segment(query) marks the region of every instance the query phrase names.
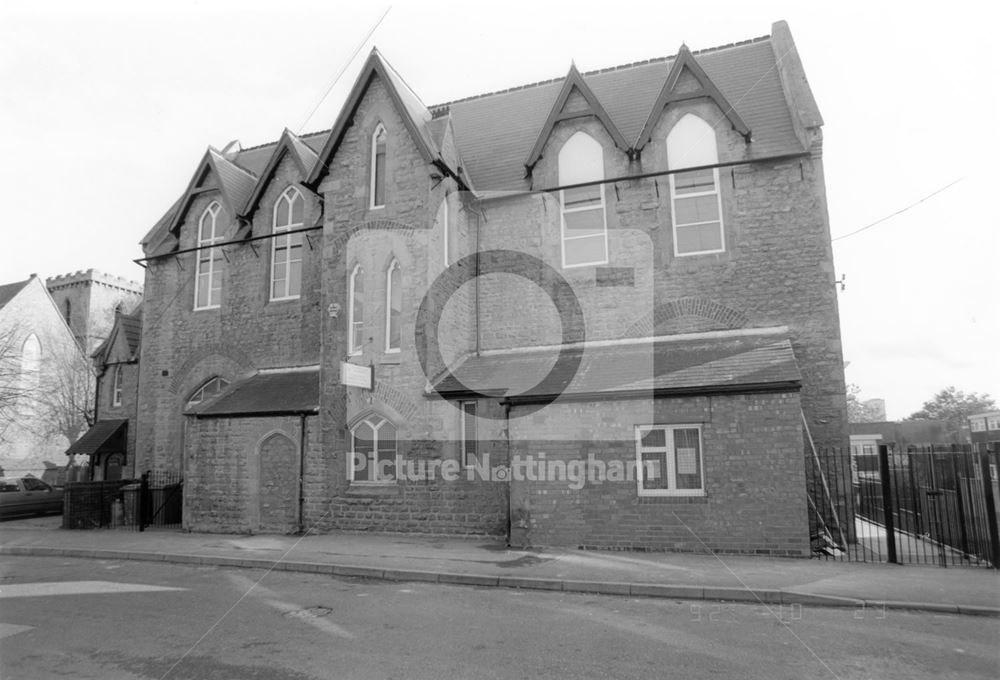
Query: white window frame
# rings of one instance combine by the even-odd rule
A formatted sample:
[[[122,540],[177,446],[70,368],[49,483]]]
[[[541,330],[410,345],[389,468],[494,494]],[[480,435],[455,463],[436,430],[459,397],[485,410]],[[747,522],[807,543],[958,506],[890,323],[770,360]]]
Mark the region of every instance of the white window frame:
[[[636,478],[638,496],[702,497],[707,495],[705,485],[705,458],[703,429],[700,423],[640,425],[635,427]],[[675,454],[673,433],[678,430],[687,430],[694,429],[698,434],[698,446],[700,481],[700,489],[678,489],[676,485]],[[669,485],[664,489],[644,489],[645,473],[642,458],[642,453],[665,453],[666,469],[662,471]],[[656,430],[663,430],[665,447],[643,446],[641,437],[646,433]]]
[[[669,177],[673,247],[674,257],[685,257],[726,252],[725,232],[720,180],[718,168],[712,168],[713,190],[679,194],[676,190],[676,177],[684,172],[671,173]],[[688,113],[684,115],[671,129],[666,138],[668,170],[681,170],[688,168],[718,164],[718,152],[714,128],[697,115]],[[719,241],[720,247],[716,249],[683,252],[679,250],[678,228],[698,227],[715,221],[693,222],[679,225],[677,219],[677,204],[678,200],[708,196],[715,195],[718,215]]]
[[[121,364],[116,364],[113,377],[112,394],[112,406],[117,407],[122,405],[123,377]]]
[[[303,195],[295,186],[289,186],[276,201],[272,213],[272,226],[271,267],[269,286],[269,294],[272,301],[299,299],[301,292],[303,244],[301,233],[288,235],[284,249],[284,255],[285,275],[283,285],[283,294],[275,295],[275,276],[278,253],[278,236],[286,232],[303,228],[304,222],[290,222],[282,225],[278,224],[278,209],[287,205],[288,220],[292,220],[293,208],[296,200],[302,201],[303,219],[305,208]],[[298,262],[300,267],[299,290],[291,293],[291,267],[294,262]],[[297,260],[292,255],[292,250],[297,247],[298,251]]]
[[[217,387],[208,398],[213,398],[221,393],[231,384],[229,380],[217,375],[210,378],[201,383],[190,395],[185,403],[187,407],[202,403],[205,399],[205,390],[216,383]]]
[[[560,213],[560,227],[561,267],[566,269],[607,264],[609,259],[607,216],[607,204],[604,184],[600,184],[600,205],[572,208],[565,208],[565,190],[559,191]],[[603,146],[590,135],[582,131],[576,131],[563,145],[559,153],[559,173],[558,184],[569,185],[601,180],[605,180]],[[564,153],[568,153],[572,148],[571,143],[580,138],[587,138],[600,150],[599,161],[599,172],[588,172],[581,163],[564,163]],[[603,230],[602,234],[590,234],[575,236],[566,236],[566,215],[600,210]],[[567,242],[595,239],[603,236],[603,258],[597,260],[567,264],[566,257]]]
[[[402,316],[402,291],[403,291],[401,267],[399,261],[393,257],[386,271],[385,326],[385,353],[399,353],[401,350],[402,328],[401,330]],[[399,271],[400,285],[400,305],[398,325],[398,329],[399,337],[396,339],[398,344],[393,347],[391,334],[392,296],[393,292],[392,281],[392,275],[394,271]]]
[[[217,255],[212,245],[221,242],[225,236],[218,233],[219,226],[218,219],[221,209],[221,204],[217,201],[212,201],[201,214],[197,223],[198,247],[207,249],[196,251],[195,283],[194,310],[216,309],[220,307],[221,301],[221,279],[219,288],[219,300],[212,304],[212,292],[216,278],[222,276],[221,266],[216,268],[216,260],[222,260]],[[207,304],[202,306],[198,305],[201,289],[201,278],[204,273],[203,268],[207,261],[207,275],[208,287]],[[203,238],[203,227],[206,217],[210,217],[212,221],[211,235],[207,238]],[[208,252],[208,259],[204,260],[204,252]]]
[[[478,403],[475,401],[460,401],[459,403],[460,455],[463,468],[475,467],[477,463],[479,454],[478,439],[478,425],[477,421],[478,413]],[[467,436],[467,426],[471,423],[473,429],[474,439],[469,440]],[[473,451],[471,453],[475,460],[469,462],[469,445],[471,442]],[[466,408],[471,406],[472,408],[471,415]]]
[[[366,464],[365,472],[373,470],[377,473],[377,466],[379,446],[379,433],[382,427],[387,424],[395,427],[395,424],[384,417],[376,414],[372,414],[355,423],[349,430],[350,442],[350,453],[347,459],[347,478],[350,483],[356,485],[396,485],[399,480],[399,470],[400,460],[398,452],[398,428],[396,437],[393,443],[393,464],[396,474],[390,479],[356,479],[354,463],[356,453],[355,448],[355,431],[361,424],[366,424],[371,428],[373,435],[373,454],[375,465]]]
[[[356,313],[355,306],[355,294],[356,284],[358,277],[362,277],[361,281],[363,285],[364,270],[359,262],[352,270],[349,280],[348,315],[348,355],[357,355],[361,354],[364,343],[363,333],[364,323],[364,319],[358,320],[355,317]],[[355,334],[356,328],[360,328],[362,332],[361,342],[355,344]],[[362,295],[365,289],[362,285]]]
[[[376,127],[372,134],[370,144],[370,178],[369,209],[377,209],[385,207],[385,202],[388,185],[386,174],[387,174],[388,158],[388,137],[386,129],[383,124],[379,123]],[[377,155],[377,141],[380,134],[385,134],[385,156],[382,175],[378,176],[376,159]],[[382,183],[383,203],[376,203],[376,185],[380,178]]]

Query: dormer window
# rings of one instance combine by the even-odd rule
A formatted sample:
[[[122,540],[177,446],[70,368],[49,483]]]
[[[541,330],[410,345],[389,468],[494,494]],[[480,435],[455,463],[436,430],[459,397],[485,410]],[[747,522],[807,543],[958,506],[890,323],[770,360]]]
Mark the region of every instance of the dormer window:
[[[382,208],[385,204],[386,184],[386,157],[387,135],[386,130],[383,125],[379,124],[372,135],[371,148],[370,208]]]
[[[725,248],[718,168],[709,168],[670,174],[670,188],[673,223],[674,253],[676,257],[723,252]],[[714,165],[718,163],[717,145],[714,129],[698,116],[687,114],[674,125],[666,139],[668,168],[674,170],[693,167]]]
[[[222,272],[222,258],[221,249],[211,246],[223,240],[223,230],[218,220],[221,207],[217,201],[213,201],[203,212],[199,221],[197,262],[195,284],[195,310],[218,308],[221,300]]]
[[[286,233],[302,229],[304,225],[303,209],[304,201],[301,193],[294,187],[287,187],[275,204],[273,214],[273,230],[271,268],[271,300],[293,299],[300,297],[302,265],[303,233]]]
[[[604,184],[594,184],[589,186],[560,190],[561,219],[562,267],[567,268],[580,266],[604,264],[608,262],[607,233]],[[603,147],[585,132],[576,132],[563,146],[558,155],[559,185],[563,186],[603,180],[604,176]]]

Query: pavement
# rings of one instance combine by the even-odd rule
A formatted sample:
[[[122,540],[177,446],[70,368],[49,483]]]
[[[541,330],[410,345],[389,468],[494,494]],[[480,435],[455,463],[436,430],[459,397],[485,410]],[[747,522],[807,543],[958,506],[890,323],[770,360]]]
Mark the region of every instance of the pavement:
[[[879,612],[891,609],[1000,617],[1000,571],[982,567],[937,567],[845,562],[832,560],[654,552],[589,551],[563,548],[513,549],[493,538],[333,532],[300,536],[207,534],[151,528],[144,532],[115,529],[62,530],[60,516],[0,522],[0,555],[47,556],[146,561],[305,572],[400,581],[420,581],[483,587],[518,588],[613,595],[765,604],[769,606],[834,606]]]

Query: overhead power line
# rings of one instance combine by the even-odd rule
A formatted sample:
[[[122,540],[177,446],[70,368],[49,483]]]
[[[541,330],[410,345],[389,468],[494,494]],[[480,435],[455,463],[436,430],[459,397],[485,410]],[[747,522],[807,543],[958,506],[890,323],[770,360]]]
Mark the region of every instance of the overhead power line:
[[[957,179],[933,192],[913,203],[895,212],[865,226],[849,233],[833,238],[832,241],[837,241],[858,234],[892,218],[909,210],[914,207],[951,187],[964,179],[964,176]]]

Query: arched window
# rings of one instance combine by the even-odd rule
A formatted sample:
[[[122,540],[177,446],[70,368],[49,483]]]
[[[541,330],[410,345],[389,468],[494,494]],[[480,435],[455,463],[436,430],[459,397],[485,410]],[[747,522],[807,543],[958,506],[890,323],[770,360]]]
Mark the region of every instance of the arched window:
[[[288,234],[284,232],[302,229],[304,225],[303,211],[304,207],[304,200],[297,188],[290,186],[282,194],[275,203],[273,214],[273,230],[271,268],[271,300],[298,298],[300,294],[301,280],[303,233]]]
[[[348,464],[348,474],[350,482],[373,483],[390,483],[396,481],[396,455],[397,451],[396,436],[396,427],[383,417],[372,415],[353,426],[351,433],[351,454]]]
[[[674,254],[680,256],[721,252],[725,250],[718,168],[710,168],[688,172],[670,174],[670,187],[673,222]],[[672,170],[718,164],[718,155],[714,129],[698,116],[687,114],[674,125],[666,139],[668,168]]]
[[[71,324],[71,319],[72,305],[70,299],[67,298],[64,302],[64,318],[68,326]]]
[[[29,392],[38,388],[40,382],[41,364],[41,345],[36,335],[29,334],[22,345],[21,352],[21,386],[24,391]]]
[[[205,382],[193,392],[187,401],[185,406],[190,407],[211,399],[221,393],[230,383],[229,381],[216,375]]]
[[[443,268],[447,268],[451,263],[451,258],[457,254],[457,250],[452,245],[451,241],[453,237],[449,222],[449,215],[448,198],[447,194],[442,200],[438,208],[436,218],[437,232],[440,236],[442,245],[443,255]]]
[[[203,212],[199,221],[198,246],[203,249],[197,252],[197,264],[195,288],[195,309],[217,308],[220,304],[222,280],[222,256],[220,248],[206,247],[223,241],[223,230],[218,220],[221,207],[217,201],[213,201]]]
[[[380,123],[376,128],[371,139],[371,149],[370,208],[377,208],[385,205],[386,180],[386,158],[387,136],[386,129]]]
[[[363,345],[364,323],[364,293],[363,270],[360,264],[355,266],[351,274],[349,284],[349,296],[350,300],[348,332],[349,354],[360,354]]]
[[[589,186],[560,191],[562,234],[562,264],[563,268],[608,263],[607,232],[604,187],[603,183]],[[561,149],[558,158],[559,184],[563,186],[604,179],[603,147],[585,132],[575,132]]]
[[[402,294],[401,277],[401,269],[398,261],[393,258],[386,272],[386,322],[385,326],[386,352],[399,352],[401,339],[401,298]]]
[[[121,406],[122,402],[123,382],[123,368],[122,364],[116,364],[114,368],[112,392],[112,406]]]

